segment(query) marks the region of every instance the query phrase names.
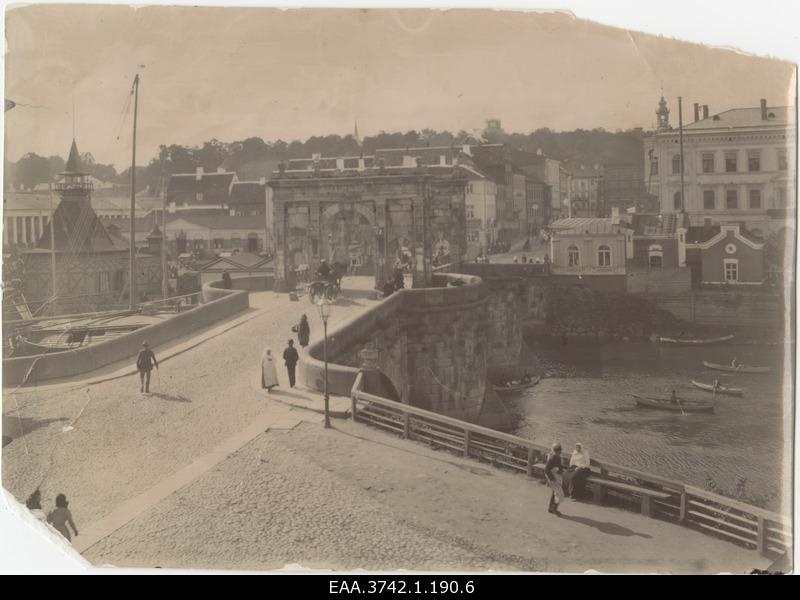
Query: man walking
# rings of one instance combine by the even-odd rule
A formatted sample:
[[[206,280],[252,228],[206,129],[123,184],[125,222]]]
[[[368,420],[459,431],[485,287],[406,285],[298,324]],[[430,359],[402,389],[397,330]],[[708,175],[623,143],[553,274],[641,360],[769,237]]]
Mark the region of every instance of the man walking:
[[[556,515],[561,516],[558,505],[564,497],[562,474],[563,469],[561,453],[562,448],[558,442],[553,445],[545,467],[545,476],[548,486],[552,491],[548,506],[548,512]]]
[[[151,373],[153,366],[158,367],[157,361],[147,342],[142,342],[142,348],[137,357],[137,368],[139,372],[141,385],[140,390],[141,393],[149,393],[149,389]]]
[[[288,346],[284,351],[283,356],[288,373],[290,385],[291,388],[295,387],[295,373],[296,365],[299,359],[298,353],[293,344],[293,340],[289,339],[288,342]]]

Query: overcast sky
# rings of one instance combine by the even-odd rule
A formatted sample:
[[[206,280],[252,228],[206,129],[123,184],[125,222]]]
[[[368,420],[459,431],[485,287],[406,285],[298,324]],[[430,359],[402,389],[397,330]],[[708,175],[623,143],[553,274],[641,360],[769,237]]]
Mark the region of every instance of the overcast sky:
[[[95,6],[64,5],[19,7],[6,13],[6,97],[20,104],[6,114],[6,151],[8,160],[17,160],[25,151],[66,156],[72,136],[74,96],[76,136],[80,150],[123,169],[129,165],[131,116],[123,111],[137,67],[141,75],[138,163],[148,163],[161,143],[199,144],[214,137],[227,142],[251,136],[289,141],[315,135],[352,133],[356,118],[361,135],[426,128],[471,131],[481,127],[487,117],[501,118],[505,130],[527,132],[543,126],[561,130],[602,127],[610,130],[653,126],[661,88],[677,121],[677,96],[684,96],[684,118],[690,122],[693,102],[710,105],[712,113],[739,106],[757,106],[763,97],[772,105],[787,105],[794,86],[792,64],[600,26],[562,14],[532,14],[479,11],[275,11],[271,9]]]

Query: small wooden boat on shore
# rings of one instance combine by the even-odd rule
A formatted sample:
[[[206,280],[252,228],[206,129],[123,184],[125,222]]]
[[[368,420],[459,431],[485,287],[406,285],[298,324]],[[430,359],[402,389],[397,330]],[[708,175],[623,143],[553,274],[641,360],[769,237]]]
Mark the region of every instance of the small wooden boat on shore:
[[[702,362],[704,366],[709,369],[731,372],[752,373],[770,373],[770,367],[759,367],[744,365],[739,365],[735,366],[718,364],[705,361]]]
[[[719,394],[742,397],[743,395],[743,390],[739,388],[726,387],[721,385],[715,388],[713,384],[708,384],[692,380],[692,384],[697,388],[709,392]]]
[[[97,344],[133,332],[146,324],[131,324],[125,325],[75,326],[62,329],[40,329],[31,331],[27,337],[23,337],[23,341],[29,353],[41,354],[71,350]]]
[[[638,407],[663,410],[672,412],[689,413],[714,413],[714,403],[708,402],[680,399],[673,403],[672,399],[667,399],[643,397],[636,395],[632,395]]]
[[[680,338],[660,337],[659,340],[662,343],[669,344],[693,346],[700,346],[716,344],[726,342],[733,339],[735,335],[728,335],[716,338],[700,339]]]
[[[499,395],[511,395],[532,387],[540,382],[541,377],[535,377],[527,382],[511,382],[504,386],[493,386],[494,391]]]

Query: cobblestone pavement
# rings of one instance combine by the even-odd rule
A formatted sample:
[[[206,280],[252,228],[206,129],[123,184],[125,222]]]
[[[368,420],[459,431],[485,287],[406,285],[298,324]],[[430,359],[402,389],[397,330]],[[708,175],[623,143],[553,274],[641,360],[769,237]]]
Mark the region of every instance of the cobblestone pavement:
[[[271,431],[261,435],[213,470],[91,548],[84,556],[96,564],[131,566],[250,568],[279,568],[290,562],[318,568],[412,569],[545,571],[745,572],[764,562],[757,555],[727,543],[638,514],[584,503],[566,503],[562,520],[545,513],[549,491],[539,483],[350,422],[336,420],[333,430],[323,430],[320,424],[304,423],[290,431]]]
[[[536,570],[744,571],[767,564],[755,554],[700,534],[633,513],[571,502],[563,508],[568,517],[558,519],[544,513],[548,491],[537,482],[496,470],[349,422],[334,420],[334,430],[323,430],[318,414],[288,407],[268,397],[258,386],[259,356],[267,344],[280,351],[301,313],[308,313],[313,334],[320,329],[319,318],[307,301],[290,302],[285,295],[266,293],[252,295],[250,303],[264,312],[243,326],[237,327],[165,362],[152,396],[140,397],[135,375],[89,386],[16,394],[22,421],[17,418],[14,401],[4,397],[4,426],[8,423],[15,439],[3,449],[3,483],[21,502],[39,485],[48,510],[56,493],[66,493],[80,531],[155,486],[259,420],[285,422],[300,417],[308,421],[288,431],[269,429],[84,552],[93,563],[123,566],[274,568],[297,562],[310,567]],[[373,301],[354,298],[334,308],[333,323],[357,313]],[[66,423],[73,423],[73,431],[61,432]],[[280,371],[281,384],[286,386],[286,371]]]
[[[277,402],[269,402],[261,392],[258,378],[261,354],[267,345],[280,354],[292,335],[291,328],[303,313],[308,314],[313,336],[321,330],[321,319],[305,297],[292,303],[286,294],[264,292],[251,294],[251,305],[262,313],[245,323],[163,363],[159,372],[153,371],[150,396],[140,396],[138,375],[131,375],[97,384],[41,390],[22,390],[14,395],[3,390],[3,432],[14,440],[2,449],[2,484],[21,502],[38,486],[45,501],[50,503],[57,493],[66,493],[78,525],[95,521],[121,503],[150,488],[161,479],[212,449],[221,441],[246,428],[255,417],[269,411],[281,420],[291,409]],[[343,298],[332,311],[332,325],[359,312],[374,300]],[[289,386],[285,368],[277,369],[282,389]],[[63,434],[62,428],[72,422],[73,430]]]

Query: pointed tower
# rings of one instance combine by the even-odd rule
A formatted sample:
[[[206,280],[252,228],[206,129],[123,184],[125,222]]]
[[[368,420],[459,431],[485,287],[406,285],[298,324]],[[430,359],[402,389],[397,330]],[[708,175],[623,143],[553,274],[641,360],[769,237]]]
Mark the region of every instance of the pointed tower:
[[[79,153],[75,140],[73,140],[65,170],[61,175],[61,180],[53,186],[59,194],[60,201],[53,215],[53,227],[55,238],[55,252],[75,253],[117,251],[121,249],[111,238],[91,206],[91,197],[92,185],[87,173],[83,171]],[[46,227],[36,247],[45,250],[54,249],[51,241],[50,228]]]
[[[667,103],[665,99],[662,94],[656,113],[657,117],[657,131],[663,131],[671,129],[669,122],[669,114],[670,112],[667,106]]]

